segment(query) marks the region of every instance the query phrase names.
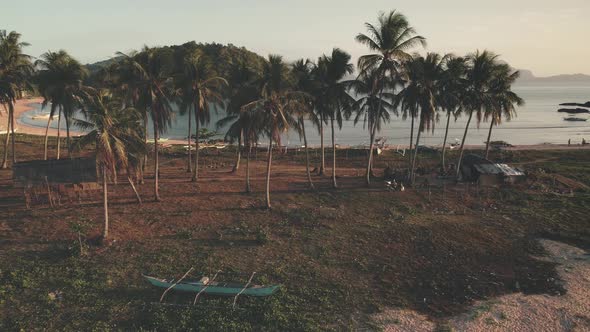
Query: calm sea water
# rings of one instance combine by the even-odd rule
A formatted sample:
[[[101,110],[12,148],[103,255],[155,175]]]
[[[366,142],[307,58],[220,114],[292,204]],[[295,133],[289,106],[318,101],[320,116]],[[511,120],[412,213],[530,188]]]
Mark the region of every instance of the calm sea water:
[[[563,121],[567,114],[557,112],[560,103],[569,102],[583,103],[590,100],[590,86],[552,85],[519,85],[514,87],[514,91],[525,100],[526,104],[517,110],[517,117],[509,122],[505,121],[493,130],[492,140],[503,140],[513,144],[535,144],[548,143],[565,144],[570,138],[573,143],[579,143],[584,138],[590,141],[590,119],[586,122],[577,122]],[[381,131],[377,136],[387,138],[387,144],[408,144],[410,133],[410,121],[393,117],[391,122],[383,126]],[[369,140],[367,131],[360,122],[356,127],[352,121],[345,121],[341,130],[336,132],[336,143],[343,145],[367,145]],[[174,139],[186,139],[188,115],[175,114],[171,127],[163,137]],[[436,126],[434,132],[424,132],[422,143],[428,145],[440,145],[444,136],[444,129],[446,116],[441,114],[440,121]],[[482,123],[479,129],[473,120],[469,133],[466,144],[479,145],[487,139],[488,124]],[[34,118],[47,112],[39,104],[32,110],[22,115],[18,121],[27,124],[42,127],[46,126],[46,119]],[[454,122],[452,118],[449,134],[449,142],[453,142],[462,137],[467,117],[463,117]],[[285,135],[282,143],[291,146],[296,146],[302,144],[297,134],[293,132]],[[317,131],[307,124],[308,138],[310,145],[319,145],[320,139]],[[226,131],[222,128],[217,130],[215,122],[225,116],[222,111],[212,117],[213,121],[208,127],[212,130],[216,130],[221,134]],[[330,132],[329,126],[325,129],[326,141],[329,145]],[[582,114],[575,117],[590,118],[589,114]],[[52,127],[57,129],[57,121],[53,121]]]

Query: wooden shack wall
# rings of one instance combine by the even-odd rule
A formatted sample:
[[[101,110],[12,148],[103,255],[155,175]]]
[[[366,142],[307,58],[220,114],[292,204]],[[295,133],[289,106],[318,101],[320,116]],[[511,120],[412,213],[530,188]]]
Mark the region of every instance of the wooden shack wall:
[[[51,184],[74,184],[92,182],[97,182],[96,162],[94,158],[77,158],[73,159],[51,160],[40,160],[16,163],[13,168],[13,178],[15,185],[28,187],[43,184],[47,181]]]

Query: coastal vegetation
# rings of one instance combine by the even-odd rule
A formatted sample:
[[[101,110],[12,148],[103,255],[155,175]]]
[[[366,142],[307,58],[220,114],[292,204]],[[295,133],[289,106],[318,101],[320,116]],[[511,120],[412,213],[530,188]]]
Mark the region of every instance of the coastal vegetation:
[[[60,149],[66,143],[68,156],[95,157],[100,184],[100,199],[66,199],[49,209],[41,197],[38,206],[25,207],[8,171],[0,171],[0,208],[7,213],[0,220],[0,330],[157,330],[299,331],[308,330],[378,330],[372,315],[387,308],[411,309],[428,317],[442,328],[449,316],[462,313],[475,301],[520,291],[529,294],[559,294],[565,291],[556,274],[555,264],[533,258],[544,253],[534,239],[541,236],[583,246],[590,244],[588,221],[590,190],[590,155],[584,150],[538,152],[490,149],[494,127],[512,119],[524,101],[511,88],[520,74],[488,49],[460,55],[425,52],[426,41],[399,11],[384,12],[355,39],[369,50],[354,63],[349,53],[337,47],[316,58],[290,62],[275,53],[264,57],[232,45],[186,43],[117,54],[109,61],[85,66],[64,50],[47,52],[35,61],[24,53],[20,34],[0,31],[0,102],[7,111],[7,127],[3,143],[3,169],[20,160],[63,158]],[[244,298],[234,311],[223,298],[203,297],[198,307],[186,296],[171,293],[169,306],[158,302],[159,295],[145,284],[141,274],[180,276],[195,265],[204,276],[220,269],[235,278],[254,270],[262,276],[260,282],[282,284],[278,294],[264,299]],[[488,123],[486,146],[472,152],[526,169],[529,178],[521,184],[493,189],[461,181],[460,172],[468,134],[474,124]],[[49,113],[45,137],[14,133],[14,104],[27,95],[40,95]],[[412,135],[404,152],[377,149],[377,135],[395,117],[409,118]],[[369,139],[368,147],[356,150],[337,146],[337,135],[345,120],[351,120]],[[164,146],[161,140],[174,121],[176,112],[189,115],[186,145]],[[436,126],[444,118],[445,133],[441,150],[423,149],[423,134]],[[205,128],[215,112],[226,112],[215,125],[230,146],[218,150],[203,142],[214,135]],[[449,124],[461,117],[467,118],[459,150],[447,149]],[[282,141],[286,132],[296,133],[303,141],[302,150],[288,151]],[[387,169],[398,171],[396,178],[410,190],[393,190],[382,181]],[[66,138],[57,130],[56,144],[49,144],[49,126],[57,115],[58,125],[65,118]],[[421,176],[426,168],[447,181],[436,187]],[[308,146],[307,133],[315,129],[322,139],[319,150]],[[70,138],[71,124],[85,131],[80,137]],[[326,125],[332,130],[328,149],[323,145]]]

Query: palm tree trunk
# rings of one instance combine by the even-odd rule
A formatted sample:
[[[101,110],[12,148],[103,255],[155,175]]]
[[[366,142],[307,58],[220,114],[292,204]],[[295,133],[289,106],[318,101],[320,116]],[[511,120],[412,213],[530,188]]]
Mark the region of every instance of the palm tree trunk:
[[[446,147],[446,142],[447,142],[449,126],[450,122],[450,112],[447,112],[447,121],[446,125],[445,134],[443,142],[442,151],[442,165],[443,173],[446,169],[445,159]]]
[[[155,201],[159,201],[161,200],[159,194],[159,154],[158,147],[159,149],[158,143],[159,135],[158,130],[158,126],[157,121],[153,121],[154,135],[154,189]]]
[[[109,230],[109,225],[108,204],[108,186],[106,166],[104,165],[102,166],[103,170],[103,195],[104,217],[104,223],[103,236],[103,240],[106,240],[108,238]]]
[[[148,116],[146,111],[144,114],[144,143],[147,148],[148,140],[148,129],[149,131],[148,124]],[[144,184],[145,182],[144,177],[145,171],[147,164],[148,157],[147,152],[144,156],[141,167],[141,175],[140,184]]]
[[[271,209],[270,192],[270,180],[272,157],[272,148],[273,136],[274,135],[270,134],[268,153],[267,164],[266,188],[266,205],[268,209]]]
[[[366,185],[368,186],[370,185],[370,181],[372,166],[373,153],[374,141],[374,124],[370,123],[369,122],[370,140],[369,151],[369,155],[367,164],[366,177]]]
[[[471,120],[473,115],[473,111],[471,111],[466,125],[460,148],[460,155],[457,163],[456,176],[458,180],[459,178],[461,168],[461,166],[464,150],[464,145],[468,131]]]
[[[65,117],[66,129],[66,138],[67,146],[68,156],[70,159],[72,158],[71,154],[71,150],[70,131],[70,119],[67,117]]]
[[[191,152],[192,146],[192,141],[191,137],[192,131],[192,113],[189,107],[188,117],[189,115],[188,122],[188,164],[187,173],[191,173],[192,171],[192,150]]]
[[[116,162],[113,168],[113,178],[112,176],[113,183],[114,185],[118,185],[118,178],[117,171],[117,167]]]
[[[127,178],[129,183],[133,190],[135,194],[138,204],[142,205],[142,201],[140,196],[129,174],[128,174]]]
[[[11,124],[11,115],[9,110],[8,117],[8,118],[6,130],[6,135],[4,147],[4,153],[2,165],[1,169],[5,169],[7,168],[9,144],[10,142],[10,136],[11,130],[10,132]]]
[[[15,151],[15,127],[16,123],[14,111],[14,106],[11,100],[8,104],[9,106],[9,111],[11,122],[11,129],[12,135],[11,135],[12,155],[12,162],[13,166],[16,162]]]
[[[320,166],[319,173],[318,173],[320,176],[324,174],[325,164],[325,159],[324,140],[324,126],[323,117],[324,116],[320,115],[320,126],[321,154],[321,161]]]
[[[240,165],[241,155],[242,140],[243,132],[244,131],[240,130],[240,134],[238,138],[238,144],[236,154],[236,161],[234,166],[232,170],[232,173],[234,173],[238,171]]]
[[[411,116],[411,126],[410,141],[408,153],[408,166],[411,167],[412,157],[413,153],[412,151],[413,143],[414,125],[414,117],[412,113]]]
[[[412,160],[410,176],[411,185],[413,186],[415,182],[415,170],[418,152],[418,149],[422,131],[423,120],[421,118],[417,134],[416,142]]]
[[[194,170],[193,175],[191,181],[193,182],[197,182],[198,178],[199,162],[199,158],[200,150],[199,152],[200,143],[199,134],[200,126],[200,122],[197,115],[197,110],[195,107],[196,128],[195,136],[196,138],[196,144],[195,159]]]
[[[304,123],[303,119],[300,119],[301,129],[302,127],[302,133],[304,141],[304,145],[306,162],[306,171],[310,190],[314,190],[315,189],[313,184],[309,167],[309,159],[308,146]]]
[[[490,126],[488,135],[486,144],[485,157],[487,160],[489,155],[489,150],[491,137],[492,131],[495,121],[495,120],[493,117],[490,122]]]
[[[48,132],[50,125],[51,122],[53,118],[51,115],[48,119],[47,125],[46,128],[44,146],[44,160],[47,160],[48,156]]]
[[[251,144],[248,144],[248,150],[246,164],[246,192],[249,193],[251,192],[250,177],[250,166],[251,148],[252,150]]]
[[[332,176],[332,180],[333,188],[337,188],[336,171],[336,156],[335,135],[334,122],[334,118],[332,115],[331,120],[331,135],[333,151],[333,155]]]
[[[58,118],[57,137],[57,154],[56,159],[59,160],[60,158],[60,150],[61,142],[60,135],[61,129],[60,131],[61,119],[61,106],[60,109],[58,111]]]

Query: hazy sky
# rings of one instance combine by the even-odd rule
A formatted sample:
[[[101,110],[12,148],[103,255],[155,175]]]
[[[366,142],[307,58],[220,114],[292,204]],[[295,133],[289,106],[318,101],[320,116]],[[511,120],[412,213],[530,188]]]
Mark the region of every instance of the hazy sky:
[[[289,1],[285,0],[102,0],[91,1],[71,0],[28,0],[24,1],[10,1],[0,4],[0,29],[15,30],[23,34],[23,39],[33,45],[26,50],[30,55],[37,56],[48,50],[65,49],[84,63],[107,59],[116,52],[137,49],[146,44],[150,46],[178,44],[188,41],[230,43],[248,48],[263,55],[270,53],[282,54],[289,60],[304,57],[314,58],[336,47],[344,48],[356,57],[367,52],[365,48],[354,41],[355,34],[365,31],[362,23],[376,21],[378,12],[396,9],[407,15],[411,23],[428,41],[427,50],[460,54],[486,48],[495,51],[516,68],[529,69],[539,76],[567,73],[590,73],[590,0],[429,0],[312,0]]]

